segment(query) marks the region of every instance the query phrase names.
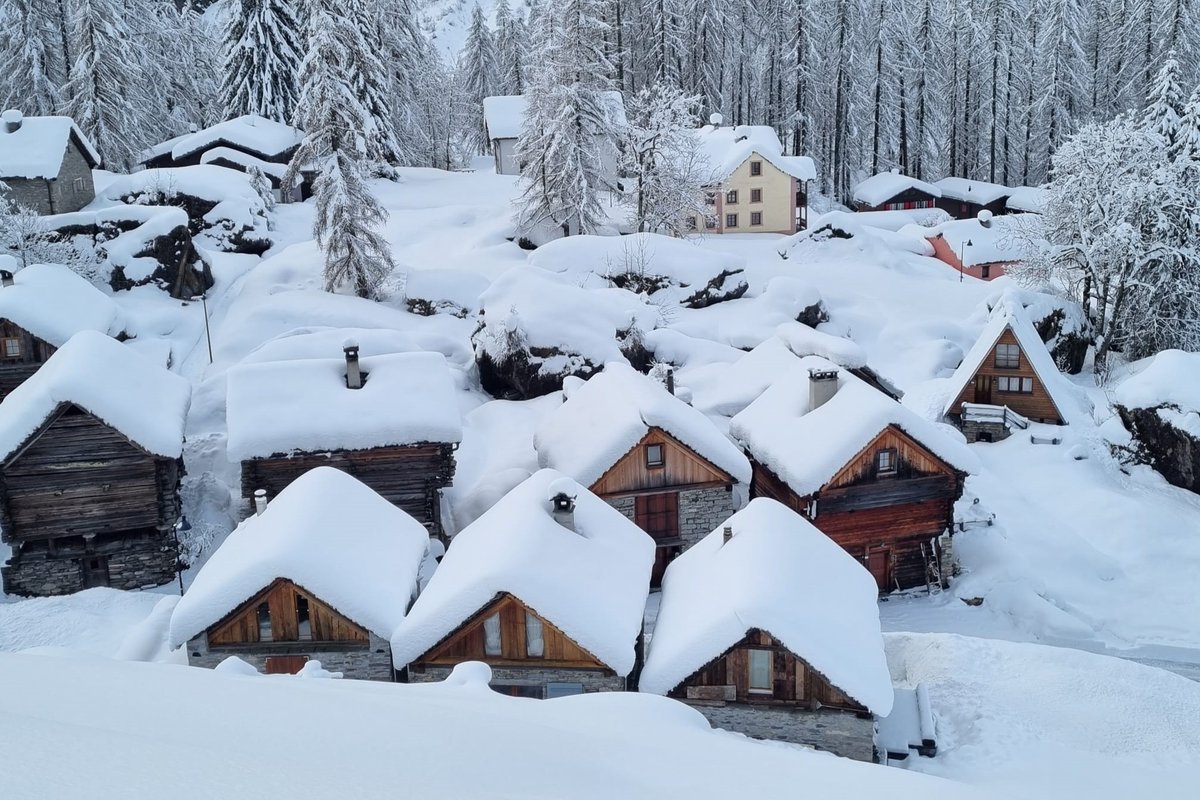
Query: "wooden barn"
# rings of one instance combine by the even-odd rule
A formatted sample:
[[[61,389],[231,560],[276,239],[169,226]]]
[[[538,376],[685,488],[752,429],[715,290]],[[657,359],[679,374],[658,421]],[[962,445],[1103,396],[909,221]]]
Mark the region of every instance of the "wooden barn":
[[[890,713],[893,696],[880,629],[874,580],[860,565],[801,516],[771,499],[757,498],[677,560],[667,570],[662,599],[639,684],[639,691],[668,695],[695,706],[716,727],[810,746],[866,761],[873,760],[874,717]]]
[[[450,484],[455,469],[454,452],[463,432],[454,382],[442,354],[427,352],[400,353],[359,358],[357,344],[348,343],[344,359],[305,359],[241,364],[229,370],[227,388],[228,458],[241,463],[241,487],[247,506],[258,489],[274,497],[299,476],[318,466],[331,466],[349,473],[424,524],[433,534],[441,535],[441,490]]]
[[[940,577],[940,538],[952,525],[953,509],[975,460],[967,448],[898,403],[821,357],[805,357],[731,421],[731,433],[742,442],[754,465],[752,496],[773,498],[801,514],[869,569],[881,592],[926,585]]]
[[[416,595],[420,569],[431,542],[425,527],[356,479],[336,469],[320,467],[303,475],[237,527],[204,564],[172,614],[168,637],[171,648],[186,647],[189,665],[212,668],[233,655],[268,674],[297,673],[309,660],[349,678],[391,681],[394,677],[389,640]]]
[[[1019,302],[1006,300],[993,309],[991,319],[952,377],[952,387],[944,413],[962,428],[969,441],[994,441],[1006,438],[1014,427],[1023,429],[1031,422],[1062,425],[1068,423],[1063,411],[1069,388]]]
[[[875,175],[863,181],[853,188],[852,199],[853,210],[862,212],[871,211],[912,210],[934,208],[942,196],[941,190],[935,185],[895,172],[888,172]]]
[[[78,332],[88,330],[112,336],[120,340],[128,338],[123,330],[123,318],[117,304],[72,270],[62,265],[33,265],[15,273],[0,268],[0,400],[38,370],[58,348]]]
[[[748,486],[752,470],[744,455],[705,415],[671,394],[662,384],[623,364],[611,363],[586,382],[568,389],[564,403],[546,417],[534,435],[539,465],[566,473],[615,507],[655,539],[658,549],[652,583],[656,587],[669,561],[704,535],[741,504],[740,495]]]
[[[625,690],[640,663],[638,649],[654,551],[650,537],[578,483],[553,470],[540,470],[508,493],[490,509],[456,535],[436,572],[391,639],[395,666],[411,682],[443,680],[455,666],[467,661],[483,661],[491,667],[493,689],[507,694],[540,698],[588,692]]]
[[[985,210],[992,214],[1000,215],[1008,212],[1007,202],[1012,190],[1003,185],[954,177],[948,177],[932,183],[942,192],[936,203],[937,207],[944,210],[956,219],[975,219],[980,212]]]
[[[177,574],[176,524],[179,518],[184,419],[191,399],[188,381],[156,366],[126,346],[99,332],[86,331],[77,334],[0,404],[0,526],[13,554],[2,570],[5,592],[23,595],[58,595],[96,586],[130,589],[166,584]]]
[[[77,211],[95,200],[95,189],[92,170],[100,166],[102,157],[71,118],[63,116],[40,116],[26,117],[17,109],[8,109],[0,117],[0,182],[3,186],[2,196],[19,206],[31,209],[40,215],[53,215]]]

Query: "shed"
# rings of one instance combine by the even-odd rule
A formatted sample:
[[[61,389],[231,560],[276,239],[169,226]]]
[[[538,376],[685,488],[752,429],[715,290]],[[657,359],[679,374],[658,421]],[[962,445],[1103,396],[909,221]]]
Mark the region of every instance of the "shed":
[[[943,192],[935,185],[893,171],[875,175],[863,181],[854,187],[852,194],[853,205],[856,211],[910,210],[935,207]]]
[[[638,690],[669,695],[694,705],[715,725],[765,738],[778,738],[871,761],[875,716],[885,716],[891,711],[893,696],[881,634],[874,579],[856,561],[802,517],[776,501],[758,497],[668,567],[659,610]]]
[[[357,343],[347,342],[343,359],[305,359],[241,364],[228,370],[227,388],[228,458],[241,464],[242,495],[248,502],[259,488],[273,498],[294,480],[316,466],[332,466],[349,472],[440,536],[440,490],[451,483],[454,472],[454,451],[463,434],[455,383],[441,353],[415,352],[359,357]]]
[[[496,173],[506,175],[520,175],[521,167],[517,157],[517,141],[521,134],[527,110],[527,98],[523,95],[506,95],[483,98],[483,113],[489,141],[492,147]],[[601,92],[607,114],[607,126],[605,130],[595,132],[595,136],[601,146],[602,169],[607,181],[616,186],[618,154],[613,132],[627,125],[623,96],[617,91]]]
[[[419,568],[431,542],[425,527],[349,474],[329,467],[318,467],[299,477],[268,504],[238,526],[204,564],[171,615],[168,640],[172,648],[186,646],[190,665],[212,668],[233,654],[267,673],[296,672],[310,659],[349,678],[393,680],[389,640],[416,595]]]
[[[533,474],[455,536],[437,571],[393,636],[392,647],[396,669],[407,669],[408,680],[418,682],[442,680],[456,664],[474,660],[490,664],[496,690],[529,697],[627,689],[626,680],[640,664],[639,643],[654,551],[653,540],[586,488],[555,470],[543,469]]]
[[[92,171],[101,164],[100,156],[88,139],[68,116],[44,116],[24,117],[19,110],[11,109],[0,114],[0,181],[7,187],[4,196],[15,204],[35,210],[40,216],[78,211],[96,197]]]
[[[190,384],[117,341],[97,331],[80,331],[50,357],[38,372],[12,391],[0,406],[0,526],[14,553],[2,570],[6,592],[15,594],[59,595],[94,586],[130,589],[163,584],[173,579],[177,568],[177,547],[173,533],[180,514],[180,487],[185,418],[190,402]]]
[[[205,154],[215,149],[231,150],[264,162],[287,165],[303,138],[303,132],[293,127],[253,114],[247,114],[168,140],[145,151],[141,163],[147,168],[191,166],[207,163],[204,159]]]
[[[942,193],[936,204],[956,219],[974,219],[980,211],[986,210],[993,214],[1003,214],[1007,212],[1006,202],[1012,190],[1005,186],[999,184],[956,177],[947,177],[933,183]]]

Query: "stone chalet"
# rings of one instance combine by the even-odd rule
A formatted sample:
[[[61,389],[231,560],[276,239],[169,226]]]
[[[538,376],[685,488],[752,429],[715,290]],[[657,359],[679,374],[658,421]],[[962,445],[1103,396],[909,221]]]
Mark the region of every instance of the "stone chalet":
[[[7,187],[6,198],[41,215],[59,214],[76,211],[91,203],[95,196],[92,170],[101,165],[101,157],[87,138],[69,117],[59,116],[24,117],[19,110],[11,109],[0,114],[0,179]]]
[[[750,464],[740,450],[702,413],[668,392],[660,383],[621,363],[610,363],[586,382],[568,386],[563,404],[545,417],[534,434],[539,466],[560,470],[590,489],[652,536],[658,548],[652,585],[657,586],[669,560],[698,540],[740,506],[751,477]]]
[[[542,698],[589,692],[627,690],[640,664],[640,641],[655,543],[642,531],[580,484],[553,470],[540,470],[509,492],[481,516],[456,535],[432,578],[392,637],[393,660],[403,679],[412,682],[441,681],[461,662],[484,661],[491,668],[492,688],[509,695]]]
[[[297,673],[311,660],[348,678],[393,681],[389,638],[411,604],[430,540],[423,526],[350,475],[329,467],[318,467],[300,477],[269,503],[261,502],[257,513],[241,523],[205,563],[172,613],[168,638],[171,648],[185,647],[189,665],[211,668],[233,655],[268,674]]]
[[[759,498],[752,501],[669,566],[665,577],[662,600],[639,683],[639,691],[672,696],[696,708],[715,726],[753,736],[807,745],[864,761],[874,761],[875,719],[891,712],[893,692],[885,657],[872,575],[802,517],[773,500]]]

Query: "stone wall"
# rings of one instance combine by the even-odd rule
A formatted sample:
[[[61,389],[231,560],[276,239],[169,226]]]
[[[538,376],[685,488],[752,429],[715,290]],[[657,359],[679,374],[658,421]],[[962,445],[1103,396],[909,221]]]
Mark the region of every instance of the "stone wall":
[[[51,198],[53,191],[50,181],[38,178],[32,179],[9,177],[3,179],[9,190],[3,194],[5,198],[19,206],[26,207],[33,210],[40,215],[47,215],[53,213],[51,206]]]
[[[685,550],[716,529],[734,513],[734,492],[722,486],[718,487],[679,491],[678,516],[680,535],[684,542],[683,549]],[[612,498],[605,498],[607,503],[629,519],[635,521],[635,499],[632,495]]]
[[[10,594],[33,596],[48,596],[74,593],[83,589],[83,559],[101,557],[107,558],[108,586],[118,589],[138,589],[164,585],[174,580],[178,570],[178,554],[174,541],[161,535],[148,535],[104,541],[98,539],[90,551],[81,545],[68,547],[60,544],[52,552],[46,543],[27,544],[18,549],[14,547],[14,554],[0,570],[5,591]]]
[[[990,441],[997,442],[1009,437],[1011,430],[1004,423],[996,422],[964,421],[960,422],[962,431],[968,442]]]
[[[626,679],[606,671],[597,670],[510,667],[491,666],[493,684],[524,684],[544,687],[549,682],[577,683],[582,684],[585,693],[618,691],[626,690]],[[410,667],[408,678],[410,683],[418,683],[442,681],[449,675],[453,667],[425,667],[420,673]]]
[[[825,708],[814,711],[789,707],[758,706],[741,704],[703,705],[688,703],[707,718],[714,727],[745,734],[753,738],[782,741],[809,746],[845,757],[868,762],[877,760],[874,745],[875,722],[872,718],[859,716],[851,712]]]
[[[241,649],[234,647],[223,647],[216,650],[209,650],[206,634],[202,634],[187,642],[188,663],[194,667],[213,668],[230,656],[235,656],[252,665],[260,672],[265,672],[267,657],[305,655],[311,660],[319,661],[324,669],[335,672],[341,672],[346,679],[389,681],[394,680],[390,646],[388,641],[371,633],[368,646],[349,649],[337,649],[335,645],[327,649],[320,642],[290,642],[271,645],[253,644]]]
[[[5,196],[17,204],[32,209],[40,215],[60,214],[76,211],[91,202],[95,197],[92,169],[73,141],[67,147],[57,179],[9,177],[3,179],[8,188]],[[75,180],[81,181],[77,188]]]

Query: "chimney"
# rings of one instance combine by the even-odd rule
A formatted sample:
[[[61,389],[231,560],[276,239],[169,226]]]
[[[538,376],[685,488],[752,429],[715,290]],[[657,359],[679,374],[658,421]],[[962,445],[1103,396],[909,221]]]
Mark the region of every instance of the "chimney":
[[[575,531],[574,520],[575,498],[563,491],[560,491],[551,497],[552,509],[553,517],[557,523],[571,531]]]
[[[261,516],[265,511],[268,504],[267,497],[267,493],[265,489],[257,489],[254,493],[254,503],[256,516]]]
[[[719,128],[723,123],[723,115],[719,113],[714,113],[710,115],[709,120],[710,124],[715,128]]]
[[[809,384],[810,391],[809,404],[809,411],[814,410],[825,404],[836,394],[838,386],[838,373],[837,369],[831,370],[809,369]]]
[[[666,389],[671,395],[675,395],[675,385],[674,370],[668,368],[666,378]]]
[[[16,109],[10,109],[3,112],[0,118],[3,122],[4,129],[5,133],[13,133],[17,131],[21,128],[23,121],[23,116],[22,112]]]
[[[981,226],[985,228],[990,228],[993,220],[993,213],[987,209],[981,209],[977,215],[977,219]]]
[[[733,531],[731,526],[725,526],[723,530],[723,544],[727,544],[733,537]]]
[[[344,350],[346,365],[346,384],[348,388],[357,390],[363,387],[363,380],[359,362],[359,345],[354,339],[347,339],[344,344]]]
[[[14,285],[14,278],[13,273],[7,270],[0,270],[0,286],[5,287],[9,287]]]

